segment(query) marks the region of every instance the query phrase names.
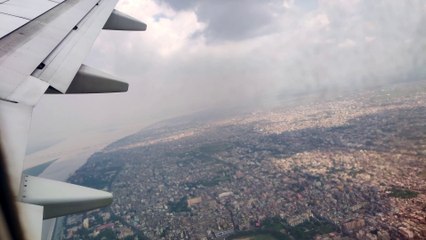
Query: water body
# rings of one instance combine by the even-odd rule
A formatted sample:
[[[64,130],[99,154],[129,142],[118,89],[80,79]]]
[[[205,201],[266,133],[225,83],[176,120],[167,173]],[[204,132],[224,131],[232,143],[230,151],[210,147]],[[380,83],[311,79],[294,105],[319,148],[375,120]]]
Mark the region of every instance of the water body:
[[[38,176],[44,172],[49,166],[57,160],[58,159],[56,159],[33,167],[27,169],[23,171],[23,173],[29,175],[34,176]]]

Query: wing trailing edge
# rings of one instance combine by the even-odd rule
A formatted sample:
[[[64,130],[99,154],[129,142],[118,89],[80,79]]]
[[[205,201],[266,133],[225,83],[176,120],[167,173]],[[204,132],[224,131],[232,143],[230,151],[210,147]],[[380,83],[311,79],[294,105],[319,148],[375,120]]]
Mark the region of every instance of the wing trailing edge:
[[[36,11],[32,8],[12,8],[0,12],[0,140],[4,153],[4,158],[13,196],[4,196],[15,199],[20,213],[19,219],[28,239],[40,239],[42,219],[51,218],[110,205],[113,194],[102,191],[65,183],[28,176],[22,176],[23,164],[33,108],[44,93],[52,91],[59,93],[87,93],[126,92],[129,85],[112,76],[82,64],[98,35],[102,29],[114,30],[143,31],[147,28],[145,24],[135,19],[114,9],[117,0],[31,0],[38,2],[30,5],[39,6],[39,2],[43,2],[47,7],[40,8]],[[2,9],[20,0],[9,0],[6,5],[0,0],[0,4]],[[18,11],[12,16],[6,15],[10,11]],[[16,16],[27,16],[21,21]]]

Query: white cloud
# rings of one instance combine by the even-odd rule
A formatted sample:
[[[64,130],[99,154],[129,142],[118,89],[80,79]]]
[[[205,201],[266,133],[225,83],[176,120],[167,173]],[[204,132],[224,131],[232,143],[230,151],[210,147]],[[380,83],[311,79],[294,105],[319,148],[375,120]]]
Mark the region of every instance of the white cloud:
[[[284,8],[289,9],[294,7],[295,1],[296,0],[283,0],[283,4]]]
[[[268,31],[257,31],[253,35],[250,26],[238,36],[233,31],[237,25],[230,27],[222,21],[216,21],[220,27],[228,29],[220,37],[232,36],[232,41],[218,41],[211,45],[214,32],[206,32],[208,22],[202,22],[196,8],[187,7],[176,10],[162,1],[147,0],[143,1],[120,0],[119,9],[148,23],[148,30],[142,33],[106,32],[101,34],[87,60],[89,64],[127,79],[130,83],[130,91],[126,94],[114,94],[102,96],[46,97],[36,109],[34,124],[43,126],[34,130],[32,141],[48,135],[66,135],[79,129],[96,128],[134,123],[149,122],[214,106],[226,106],[250,101],[261,102],[272,93],[281,93],[297,89],[311,89],[347,85],[351,86],[419,77],[426,77],[425,67],[426,57],[423,53],[426,46],[426,15],[423,1],[320,0],[314,8],[293,7],[298,1],[279,1],[280,5],[286,7],[284,12],[265,6],[260,13],[250,8],[246,11],[242,11],[240,17],[253,11],[264,21],[261,26]],[[220,16],[225,13],[214,8],[205,8],[204,11],[220,11],[203,13],[210,18],[226,17],[227,21],[232,21],[235,17],[230,10],[227,16]],[[272,11],[273,18],[265,20],[263,16],[269,16],[267,11]],[[49,120],[44,119],[48,114]]]
[[[330,9],[333,8],[337,8],[340,10],[338,11],[343,11],[347,13],[350,12],[355,12],[357,7],[358,7],[361,2],[361,0],[318,0],[319,4],[322,8],[326,8]]]
[[[305,21],[304,22],[304,26],[309,29],[321,30],[326,27],[329,26],[330,22],[329,18],[328,18],[327,14],[323,13],[319,13],[312,16],[307,17]]]
[[[377,37],[369,36],[365,36],[364,39],[366,42],[373,42],[376,38]]]
[[[137,43],[146,45],[156,49],[157,52],[162,56],[167,57],[179,50],[191,41],[191,36],[196,32],[201,31],[205,28],[205,24],[199,22],[196,15],[193,11],[175,11],[167,5],[162,3],[158,3],[154,1],[122,1],[117,8],[131,15],[136,16],[147,23],[149,34],[139,34],[140,38]],[[129,41],[132,45],[136,42]]]
[[[357,45],[355,41],[351,39],[345,39],[344,41],[340,42],[337,46],[340,48],[351,48],[356,46]]]

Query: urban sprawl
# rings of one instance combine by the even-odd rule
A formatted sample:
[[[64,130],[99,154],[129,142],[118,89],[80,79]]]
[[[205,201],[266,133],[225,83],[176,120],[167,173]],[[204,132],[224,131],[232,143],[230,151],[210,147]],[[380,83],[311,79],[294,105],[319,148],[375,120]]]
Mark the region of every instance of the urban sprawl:
[[[288,102],[279,107],[227,117],[203,118],[199,116],[175,119],[160,123],[114,143],[91,157],[86,164],[70,178],[71,182],[114,192],[114,201],[110,207],[70,216],[59,220],[56,229],[63,239],[377,239],[426,239],[426,91],[408,86],[400,88],[380,89],[330,98],[309,96]]]

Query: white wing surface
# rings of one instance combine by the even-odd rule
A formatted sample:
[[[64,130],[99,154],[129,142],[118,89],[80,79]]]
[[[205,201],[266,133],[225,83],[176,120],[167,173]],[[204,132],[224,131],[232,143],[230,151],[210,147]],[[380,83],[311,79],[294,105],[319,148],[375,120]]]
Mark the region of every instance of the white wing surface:
[[[41,239],[41,220],[108,205],[113,200],[110,193],[55,181],[22,175],[23,163],[33,108],[44,93],[89,93],[126,92],[129,85],[112,76],[82,64],[98,35],[102,29],[114,30],[143,31],[147,28],[145,24],[114,9],[118,0],[0,0],[0,139],[13,196],[8,196],[17,200],[22,225],[27,239]]]

